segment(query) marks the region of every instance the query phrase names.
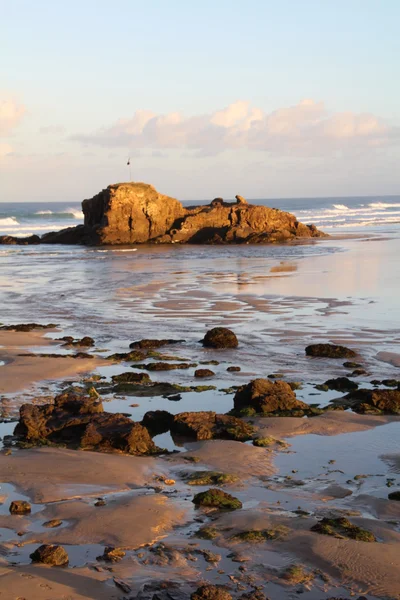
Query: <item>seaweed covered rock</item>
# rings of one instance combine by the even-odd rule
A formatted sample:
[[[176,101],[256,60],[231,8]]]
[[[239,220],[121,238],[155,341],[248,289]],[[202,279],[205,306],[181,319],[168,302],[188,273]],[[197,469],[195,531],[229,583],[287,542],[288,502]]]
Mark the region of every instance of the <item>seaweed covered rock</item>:
[[[338,518],[324,518],[313,526],[311,527],[311,531],[326,535],[332,536],[340,539],[347,538],[367,542],[375,542],[377,541],[375,537],[371,532],[353,524],[349,520],[344,517],[340,517]]]
[[[214,507],[220,509],[231,510],[242,509],[242,504],[240,500],[228,493],[216,488],[209,488],[211,489],[199,493],[195,495],[192,501],[196,506]]]
[[[238,340],[234,332],[227,328],[221,327],[217,327],[208,331],[205,335],[202,341],[203,346],[207,347],[220,349],[227,348],[236,348],[238,345]]]
[[[150,377],[147,373],[125,372],[118,375],[111,376],[112,382],[117,384],[120,383],[136,383],[141,384],[151,382]]]
[[[299,400],[298,401],[294,392],[289,384],[280,380],[272,381],[260,378],[254,380],[238,389],[234,397],[234,407],[236,411],[240,411],[246,408],[253,408],[257,413],[272,414],[277,414],[296,411],[301,411],[308,410],[310,406]]]
[[[128,346],[132,349],[138,348],[141,349],[156,349],[166,345],[171,345],[180,343],[184,343],[185,340],[177,339],[143,339],[138,341],[133,342]]]
[[[96,398],[88,397],[82,397],[72,393],[66,393],[58,396],[54,399],[54,404],[38,405],[24,404],[20,409],[20,418],[14,433],[24,441],[34,444],[50,443],[62,443],[72,447],[108,452],[117,451],[136,455],[153,454],[158,450],[154,444],[147,429],[124,415],[104,412],[102,404]]]
[[[240,441],[245,441],[251,439],[253,432],[253,427],[241,419],[227,415],[220,414],[210,411],[202,411],[198,412],[188,412],[180,413],[175,416],[171,426],[171,432],[174,434],[194,438],[197,440],[220,439],[228,439]]]
[[[354,411],[360,413],[377,413],[381,412],[389,414],[400,414],[400,390],[391,389],[387,390],[379,389],[359,389],[346,395],[345,399]]]
[[[52,329],[57,327],[57,325],[52,323],[43,325],[44,324],[32,323],[23,323],[25,324],[20,324],[6,325],[0,326],[0,330],[10,331],[23,332],[30,332],[34,330],[39,330]]]
[[[358,384],[351,380],[346,377],[337,377],[339,378],[330,379],[326,381],[324,385],[326,386],[331,390],[341,391],[345,392],[349,392],[358,389]]]
[[[344,346],[331,344],[325,343],[327,344],[313,344],[306,347],[305,351],[307,356],[315,357],[334,358],[352,358],[356,356],[356,352]]]
[[[68,564],[69,560],[68,554],[62,546],[49,544],[43,544],[32,553],[30,555],[32,562],[35,562],[53,566],[63,566]]]

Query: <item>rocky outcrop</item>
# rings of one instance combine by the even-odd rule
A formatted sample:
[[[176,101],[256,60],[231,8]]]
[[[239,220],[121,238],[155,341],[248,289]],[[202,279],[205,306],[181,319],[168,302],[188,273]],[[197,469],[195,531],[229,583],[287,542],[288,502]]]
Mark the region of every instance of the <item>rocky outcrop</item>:
[[[92,198],[83,201],[84,224],[57,232],[45,234],[40,240],[41,243],[81,244],[94,245],[115,245],[149,243],[196,243],[200,244],[263,243],[283,242],[297,238],[321,237],[325,235],[313,225],[306,225],[299,222],[294,215],[274,208],[249,204],[242,196],[237,195],[235,202],[230,203],[216,197],[209,205],[203,205],[186,208],[176,199],[159,193],[153,186],[143,183],[130,182],[111,185]],[[38,243],[38,241],[16,241],[10,240],[2,243]]]
[[[198,440],[221,439],[227,439],[239,441],[246,441],[252,438],[253,428],[251,425],[240,419],[232,416],[220,414],[210,411],[201,411],[199,412],[187,412],[176,414],[170,427],[171,433],[180,436],[192,438]]]
[[[32,444],[53,443],[64,443],[71,447],[104,452],[121,452],[137,455],[146,455],[156,453],[158,449],[153,442],[147,429],[140,424],[121,414],[104,412],[101,402],[91,397],[79,397],[73,394],[67,393],[57,396],[54,400],[54,404],[39,405],[25,404],[20,408],[20,419],[14,433],[24,441]]]
[[[289,384],[280,380],[272,382],[266,379],[256,379],[238,389],[234,398],[234,407],[236,411],[251,408],[257,413],[270,414],[280,414],[295,411],[307,411],[310,407],[302,401],[297,400],[296,396]]]

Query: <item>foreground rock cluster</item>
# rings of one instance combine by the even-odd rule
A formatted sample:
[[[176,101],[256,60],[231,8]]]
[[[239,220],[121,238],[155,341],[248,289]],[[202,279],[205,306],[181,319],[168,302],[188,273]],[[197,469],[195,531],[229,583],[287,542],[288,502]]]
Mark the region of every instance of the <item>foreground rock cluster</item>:
[[[92,198],[83,201],[84,224],[48,234],[21,239],[9,236],[0,236],[0,244],[29,244],[48,243],[102,245],[114,245],[152,243],[170,244],[176,243],[216,244],[239,243],[266,243],[283,242],[297,238],[323,237],[325,235],[314,226],[300,223],[292,214],[273,208],[248,204],[242,196],[236,196],[236,202],[229,203],[218,197],[209,204],[187,208],[174,198],[161,194],[150,184],[132,182],[111,185]]]

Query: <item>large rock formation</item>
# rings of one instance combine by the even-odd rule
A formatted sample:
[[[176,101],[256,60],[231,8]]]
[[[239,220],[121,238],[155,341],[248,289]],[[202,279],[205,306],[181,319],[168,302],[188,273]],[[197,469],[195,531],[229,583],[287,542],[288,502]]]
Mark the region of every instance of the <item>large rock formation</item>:
[[[299,223],[294,215],[277,209],[264,206],[250,205],[242,196],[236,196],[236,202],[228,203],[218,197],[209,204],[187,208],[174,198],[160,194],[149,184],[132,182],[111,185],[92,198],[83,201],[84,225],[47,234],[42,237],[41,243],[115,245],[149,243],[266,243],[287,241],[296,238],[321,237],[325,235],[314,226]]]

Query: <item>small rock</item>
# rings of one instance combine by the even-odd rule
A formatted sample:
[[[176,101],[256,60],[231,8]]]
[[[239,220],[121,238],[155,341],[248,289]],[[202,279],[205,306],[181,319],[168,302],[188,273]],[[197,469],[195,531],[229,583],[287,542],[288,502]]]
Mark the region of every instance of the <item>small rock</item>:
[[[100,498],[95,502],[94,506],[99,507],[105,506],[106,504],[105,500],[101,498]]]
[[[208,369],[197,369],[194,374],[195,377],[200,378],[211,377],[215,375],[215,374],[212,370]]]
[[[230,494],[221,490],[214,488],[210,488],[209,490],[199,493],[195,495],[192,501],[195,505],[200,506],[215,507],[221,509],[231,510],[242,509],[242,502]]]
[[[103,560],[109,562],[116,562],[122,559],[126,554],[122,549],[113,547],[114,546],[106,546],[103,555],[97,557],[97,560]]]
[[[307,356],[317,357],[332,358],[351,358],[356,356],[356,352],[344,346],[331,344],[313,344],[306,347],[305,351]]]
[[[236,348],[238,345],[238,341],[236,335],[230,329],[222,327],[217,327],[208,331],[202,340],[203,346],[207,347],[216,348]]]
[[[388,498],[388,499],[398,501],[400,501],[400,490],[396,491],[389,493]]]
[[[42,563],[54,566],[62,566],[68,564],[69,560],[68,554],[62,546],[44,544],[35,550],[30,556],[32,562]]]
[[[48,528],[55,528],[61,526],[63,522],[61,522],[63,521],[58,519],[54,519],[52,520],[51,520],[44,522],[42,526]]]
[[[227,368],[227,372],[239,372],[241,371],[241,367],[237,366],[231,366]]]
[[[31,513],[31,506],[29,502],[22,500],[18,500],[11,502],[9,509],[10,513],[13,514],[18,514],[20,515],[27,514]]]
[[[198,588],[195,592],[191,594],[191,600],[232,600],[231,594],[227,591],[225,587],[220,585],[206,585]]]

